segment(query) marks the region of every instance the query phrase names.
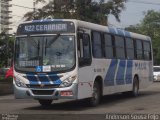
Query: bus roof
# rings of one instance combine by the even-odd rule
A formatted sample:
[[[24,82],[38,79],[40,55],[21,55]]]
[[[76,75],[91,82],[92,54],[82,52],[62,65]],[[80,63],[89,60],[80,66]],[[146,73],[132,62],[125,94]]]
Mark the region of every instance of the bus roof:
[[[89,22],[79,20],[73,19],[42,19],[44,20],[39,20],[27,21],[21,24],[29,23],[33,23],[36,22],[36,23],[40,22],[44,22],[59,21],[73,21],[76,25],[81,27],[82,28],[91,29],[96,31],[100,31],[116,35],[121,36],[129,37],[137,39],[146,40],[151,41],[150,37],[148,36],[147,36],[140,34],[131,32],[121,29],[118,28],[105,26]]]
[[[97,31],[95,30],[105,32],[116,35],[121,36],[129,37],[137,39],[146,40],[150,41],[151,40],[149,36],[147,36],[140,34],[131,32],[121,29],[118,28],[105,26],[92,23],[83,21],[77,20],[78,25],[82,27],[91,29]]]

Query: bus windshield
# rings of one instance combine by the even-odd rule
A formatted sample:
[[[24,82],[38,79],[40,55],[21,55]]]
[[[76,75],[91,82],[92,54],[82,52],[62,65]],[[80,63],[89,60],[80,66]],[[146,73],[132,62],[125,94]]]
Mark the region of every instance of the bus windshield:
[[[18,70],[32,72],[58,72],[71,69],[75,64],[75,53],[74,36],[68,35],[64,35],[56,34],[58,35],[50,36],[46,36],[22,37],[18,37],[16,41],[15,60],[15,68]],[[42,68],[42,70],[38,71],[36,70],[37,66],[41,66]],[[43,69],[44,65],[46,69]]]

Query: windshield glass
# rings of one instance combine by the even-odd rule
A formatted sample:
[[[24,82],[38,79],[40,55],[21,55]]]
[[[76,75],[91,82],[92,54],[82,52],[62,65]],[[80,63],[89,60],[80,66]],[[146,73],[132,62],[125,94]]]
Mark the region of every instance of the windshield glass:
[[[154,67],[153,70],[155,72],[160,72],[160,67]]]
[[[35,37],[31,37],[17,38],[16,42],[15,63],[15,67],[17,70],[33,72],[55,72],[67,70],[72,69],[75,64],[75,53],[74,40],[74,36],[64,35],[56,34],[58,35],[52,36],[47,36]]]

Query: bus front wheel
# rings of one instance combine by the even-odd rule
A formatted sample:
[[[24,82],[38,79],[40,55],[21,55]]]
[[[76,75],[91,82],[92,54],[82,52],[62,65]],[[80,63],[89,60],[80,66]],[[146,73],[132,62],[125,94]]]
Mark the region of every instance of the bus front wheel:
[[[44,106],[48,106],[52,104],[52,100],[38,100],[41,105]]]
[[[96,80],[93,87],[93,91],[92,96],[89,100],[91,106],[93,106],[93,107],[98,105],[100,101],[100,86],[98,82]]]

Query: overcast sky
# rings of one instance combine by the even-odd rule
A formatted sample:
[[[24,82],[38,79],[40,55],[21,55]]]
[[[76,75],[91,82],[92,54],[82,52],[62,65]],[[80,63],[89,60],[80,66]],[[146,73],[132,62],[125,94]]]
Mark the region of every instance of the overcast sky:
[[[134,2],[128,2],[126,5],[126,9],[121,14],[121,23],[117,23],[115,19],[111,14],[109,18],[109,23],[114,25],[115,26],[123,28],[127,26],[139,23],[143,18],[144,17],[143,12],[151,9],[158,11],[160,11],[160,6],[160,0],[129,0],[132,1],[142,1],[149,2],[149,3],[147,4],[138,3]],[[22,18],[25,13],[32,10],[30,10],[30,9],[18,7],[13,5],[14,6],[10,9],[14,12],[12,12],[13,18],[12,20],[14,28],[13,30],[15,33],[16,27],[20,22],[22,22]],[[33,0],[12,0],[12,4],[24,6],[33,8],[31,7],[33,7]],[[148,4],[150,3],[159,3],[159,4],[156,5],[150,4]]]
[[[126,26],[133,25],[139,23],[140,23],[140,22],[144,17],[144,12],[145,12],[152,9],[156,11],[160,11],[160,0],[129,0],[130,1],[137,1],[142,2],[144,1],[146,4],[131,2],[127,2],[125,12],[124,10],[121,14],[121,23],[117,23],[114,17],[112,16],[109,17],[109,21],[110,23],[122,28],[125,28]],[[151,4],[152,3],[154,4]],[[156,3],[158,4],[155,4]]]

